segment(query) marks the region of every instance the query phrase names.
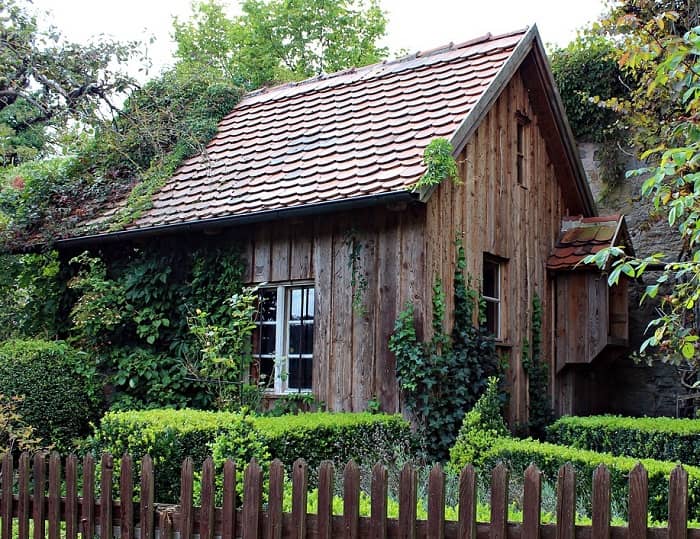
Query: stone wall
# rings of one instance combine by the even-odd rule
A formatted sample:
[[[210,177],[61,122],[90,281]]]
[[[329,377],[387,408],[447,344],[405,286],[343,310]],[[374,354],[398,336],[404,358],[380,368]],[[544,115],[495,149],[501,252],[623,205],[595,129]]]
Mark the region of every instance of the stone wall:
[[[630,354],[611,364],[612,387],[617,388],[612,393],[609,412],[627,415],[676,415],[677,396],[684,393],[675,367],[656,360],[649,364],[636,362],[630,357],[646,338],[645,331],[649,321],[655,318],[653,303],[648,301],[640,305],[640,299],[647,285],[655,281],[655,275],[650,273],[643,277],[643,282],[630,286]],[[659,220],[649,217],[653,206],[649,200],[641,197],[641,186],[645,177],[633,177],[621,180],[617,185],[611,188],[600,177],[596,159],[596,145],[591,143],[579,143],[579,151],[600,215],[619,213],[625,214],[628,229],[637,255],[644,256],[658,252],[663,252],[675,257],[681,248],[678,237],[663,219]],[[639,168],[644,165],[630,155],[625,164],[627,170]]]

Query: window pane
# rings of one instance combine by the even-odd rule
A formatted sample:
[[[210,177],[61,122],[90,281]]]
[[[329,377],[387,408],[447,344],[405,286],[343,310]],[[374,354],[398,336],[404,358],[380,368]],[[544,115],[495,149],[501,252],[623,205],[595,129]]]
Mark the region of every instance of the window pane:
[[[314,289],[310,287],[307,291],[306,319],[314,319]]]
[[[497,337],[499,336],[499,322],[498,318],[499,312],[499,307],[498,303],[486,300],[485,302],[486,310],[486,327],[489,333]]]
[[[290,314],[290,320],[297,320],[301,319],[303,305],[302,303],[304,290],[297,288],[291,290],[290,299],[291,303]]]
[[[289,357],[289,372],[288,387],[291,389],[311,389],[312,385],[312,360],[309,358],[295,358]]]
[[[271,355],[275,353],[276,349],[276,329],[275,325],[260,325],[260,347],[257,353],[265,355]]]
[[[305,323],[303,324],[290,324],[289,329],[289,355],[309,354],[309,355],[313,353],[313,324]]]
[[[259,291],[259,304],[258,321],[276,321],[276,315],[277,289],[269,288],[267,289],[263,289]]]
[[[273,377],[274,379],[274,359],[270,358],[260,358],[260,382],[264,384],[267,387],[274,387]]]
[[[494,298],[499,298],[498,268],[498,265],[492,261],[484,260],[483,265],[483,295]]]

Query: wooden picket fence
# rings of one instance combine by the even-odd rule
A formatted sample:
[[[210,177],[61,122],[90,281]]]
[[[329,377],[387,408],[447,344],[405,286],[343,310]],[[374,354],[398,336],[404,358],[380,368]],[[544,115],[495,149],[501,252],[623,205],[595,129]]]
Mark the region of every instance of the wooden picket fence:
[[[477,486],[475,469],[469,465],[462,471],[459,482],[459,521],[445,521],[445,476],[440,466],[433,467],[429,474],[427,520],[417,520],[417,471],[408,464],[402,469],[399,480],[399,519],[387,518],[387,469],[379,463],[371,470],[371,517],[360,517],[360,470],[354,462],[347,463],[343,475],[343,516],[333,516],[332,511],[335,472],[331,463],[323,463],[318,470],[318,514],[307,514],[308,469],[303,460],[295,461],[292,470],[292,513],[283,513],[284,469],[280,461],[274,460],[269,467],[269,487],[263,504],[263,478],[260,466],[254,460],[245,468],[243,503],[236,501],[236,465],[228,460],[223,469],[222,507],[215,507],[215,470],[211,458],[203,463],[201,478],[201,507],[193,506],[193,464],[190,458],[182,463],[180,505],[155,504],[153,464],[149,456],[144,457],[141,467],[139,502],[135,503],[132,457],[121,457],[118,500],[113,499],[113,457],[107,454],[101,457],[99,497],[95,495],[95,461],[89,454],[82,462],[82,496],[78,495],[78,459],[72,455],[65,459],[65,474],[61,474],[62,460],[55,452],[48,457],[48,492],[45,454],[35,454],[30,471],[30,455],[22,453],[15,471],[11,455],[3,457],[0,499],[0,537],[6,539],[15,536],[23,539],[60,538],[143,539],[190,538],[197,534],[202,539],[283,539],[328,539],[337,537],[351,539],[535,539],[700,538],[700,530],[687,530],[688,475],[680,466],[671,473],[669,484],[669,519],[667,528],[647,529],[648,480],[646,471],[640,464],[630,472],[629,527],[611,527],[610,522],[610,474],[602,464],[595,472],[593,481],[591,526],[575,526],[575,470],[569,464],[560,469],[557,482],[557,524],[541,524],[541,474],[535,466],[529,466],[524,475],[523,518],[521,523],[508,523],[508,469],[501,464],[492,471],[490,523],[476,522]]]

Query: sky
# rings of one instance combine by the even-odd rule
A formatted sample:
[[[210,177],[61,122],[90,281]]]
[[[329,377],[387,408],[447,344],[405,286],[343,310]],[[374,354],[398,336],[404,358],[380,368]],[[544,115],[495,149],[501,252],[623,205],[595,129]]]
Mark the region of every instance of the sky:
[[[494,34],[506,32],[537,24],[544,43],[564,45],[574,38],[578,29],[597,18],[603,10],[605,0],[379,0],[389,19],[386,42],[391,52],[427,50],[451,42],[458,43],[490,32]],[[156,42],[147,46],[153,62],[151,74],[155,74],[171,62],[174,48],[170,38],[173,16],[186,19],[191,11],[191,0],[32,0],[38,11],[51,10],[48,18],[71,41],[83,42],[103,34],[122,40],[147,40],[152,36]],[[231,14],[239,13],[237,0],[228,0]]]

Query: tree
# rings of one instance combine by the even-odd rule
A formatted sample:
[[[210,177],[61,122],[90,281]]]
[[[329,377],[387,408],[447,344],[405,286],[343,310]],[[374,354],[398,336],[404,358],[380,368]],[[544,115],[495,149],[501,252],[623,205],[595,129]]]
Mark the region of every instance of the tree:
[[[242,15],[231,19],[226,16],[223,5],[217,0],[207,0],[195,4],[192,18],[184,22],[174,19],[174,36],[177,46],[178,69],[190,72],[203,69],[217,72],[223,77],[251,89],[273,82],[304,79],[318,74],[376,62],[387,56],[387,48],[378,46],[377,41],[385,35],[386,19],[376,0],[245,0],[242,4]]]
[[[647,287],[643,299],[660,298],[659,316],[649,324],[653,332],[641,347],[642,353],[648,346],[658,346],[671,362],[696,361],[699,356],[698,307],[700,300],[700,27],[679,34],[697,20],[697,8],[679,12],[665,9],[696,3],[638,0],[621,2],[601,27],[614,34],[623,52],[619,61],[622,68],[639,82],[627,100],[608,100],[607,105],[624,114],[627,122],[634,129],[635,139],[641,149],[641,158],[648,160],[649,166],[627,174],[650,174],[643,184],[642,195],[652,199],[656,210],[666,216],[668,224],[681,236],[683,248],[678,258],[670,258],[660,252],[645,258],[629,257],[621,248],[610,248],[586,259],[610,270],[608,282],[615,285],[623,274],[633,278],[639,278],[652,267],[662,269],[656,281]]]
[[[56,28],[40,29],[35,16],[17,0],[5,0],[0,5],[0,167],[27,161],[45,154],[50,140],[70,122],[92,125],[101,118],[101,111],[115,111],[119,97],[134,87],[134,80],[120,68],[137,54],[137,44],[104,40],[86,45],[65,42]]]

